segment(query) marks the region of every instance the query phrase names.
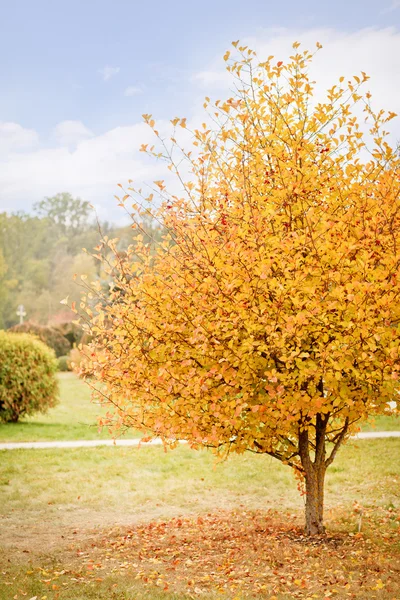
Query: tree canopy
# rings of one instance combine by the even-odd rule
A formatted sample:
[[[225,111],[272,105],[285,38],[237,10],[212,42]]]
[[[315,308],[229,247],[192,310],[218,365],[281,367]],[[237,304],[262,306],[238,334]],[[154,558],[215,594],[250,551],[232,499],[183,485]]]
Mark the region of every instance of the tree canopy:
[[[90,255],[83,252],[83,247],[90,251],[98,244],[100,237],[99,228],[104,234],[119,235],[119,249],[127,247],[132,241],[132,231],[129,225],[122,227],[114,227],[106,222],[96,223],[88,202],[73,197],[66,192],[44,200],[35,205],[34,214],[20,213],[0,213],[0,327],[9,328],[18,322],[16,311],[19,304],[25,305],[28,320],[41,324],[63,321],[74,317],[73,313],[60,306],[60,300],[68,295],[72,301],[79,302],[81,288],[72,281],[75,274],[80,283],[80,275],[86,273],[91,280],[104,277],[99,265]]]
[[[84,374],[99,381],[98,397],[115,409],[105,422],[116,427],[132,426],[162,437],[167,445],[184,438],[194,447],[207,446],[224,455],[234,452],[266,453],[293,467],[306,484],[306,530],[311,534],[323,532],[323,490],[325,473],[341,444],[355,431],[359,420],[387,410],[398,385],[400,332],[399,326],[400,180],[398,152],[388,144],[385,126],[395,113],[375,112],[362,88],[368,78],[364,73],[345,82],[343,76],[318,103],[307,71],[313,55],[294,44],[294,54],[286,64],[271,57],[260,64],[254,52],[235,43],[236,61],[225,55],[236,91],[232,98],[212,104],[206,97],[207,122],[193,132],[193,149],[181,150],[174,132],[171,153],[161,138],[161,151],[143,148],[159,158],[165,158],[183,186],[182,195],[169,195],[163,181],[155,182],[161,192],[161,205],[130,187],[120,201],[142,214],[150,213],[165,227],[166,235],[153,252],[145,241],[131,247],[122,261],[113,239],[104,238],[98,251],[115,250],[115,260],[110,269],[115,280],[111,297],[85,312],[94,341]],[[172,120],[174,128],[187,127],[185,118]],[[191,176],[184,176],[181,160],[186,159]],[[89,291],[89,299],[102,292],[95,284]],[[145,114],[145,119],[158,135],[153,117]],[[356,115],[363,110],[367,126]]]

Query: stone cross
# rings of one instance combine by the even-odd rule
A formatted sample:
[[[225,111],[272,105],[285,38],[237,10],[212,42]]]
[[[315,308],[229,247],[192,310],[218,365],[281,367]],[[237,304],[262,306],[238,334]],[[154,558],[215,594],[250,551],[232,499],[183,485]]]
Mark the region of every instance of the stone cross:
[[[23,320],[26,315],[26,313],[23,305],[19,305],[16,314],[19,316],[20,320],[20,324],[23,324]]]

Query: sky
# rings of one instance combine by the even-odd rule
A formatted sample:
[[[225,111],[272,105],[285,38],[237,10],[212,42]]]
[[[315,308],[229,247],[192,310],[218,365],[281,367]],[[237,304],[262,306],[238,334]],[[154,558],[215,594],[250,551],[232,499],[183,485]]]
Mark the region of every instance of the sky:
[[[313,76],[323,88],[331,87],[340,75],[349,77],[364,70],[371,78],[368,83],[376,107],[400,113],[400,0],[339,0],[334,3],[321,0],[274,2],[267,0],[153,0],[143,1],[129,0],[0,0],[0,212],[31,211],[35,202],[60,192],[68,192],[94,204],[100,218],[117,223],[122,218],[115,199],[118,183],[125,185],[130,178],[137,184],[148,184],[163,176],[163,166],[150,160],[139,152],[140,144],[154,141],[142,118],[142,113],[151,113],[164,127],[174,116],[187,117],[191,123],[200,125],[203,120],[201,108],[205,95],[215,99],[229,96],[229,86],[222,57],[233,40],[239,39],[257,51],[261,61],[272,53],[279,60],[288,56],[294,41],[301,41],[303,49],[314,49],[317,41],[324,45],[313,66]],[[399,117],[391,126],[393,136],[400,141]]]

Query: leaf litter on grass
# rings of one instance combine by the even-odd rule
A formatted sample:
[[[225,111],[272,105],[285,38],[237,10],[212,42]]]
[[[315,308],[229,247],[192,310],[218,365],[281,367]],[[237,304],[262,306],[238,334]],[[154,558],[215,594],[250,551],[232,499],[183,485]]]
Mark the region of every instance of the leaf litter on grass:
[[[330,523],[332,534],[311,538],[304,536],[298,515],[288,514],[286,523],[276,511],[259,512],[242,510],[230,512],[226,511],[193,517],[179,517],[151,522],[133,527],[103,532],[95,543],[85,544],[83,540],[74,549],[70,564],[56,570],[40,569],[40,579],[56,597],[65,598],[62,593],[66,586],[99,584],[109,577],[128,579],[149,588],[191,597],[223,597],[236,598],[255,597],[279,600],[294,598],[327,600],[333,598],[397,600],[400,596],[400,583],[399,514],[393,508],[367,507],[364,511],[364,532],[357,532],[357,516],[360,510],[358,505],[353,512],[337,512]],[[349,523],[353,524],[355,533],[348,533]]]

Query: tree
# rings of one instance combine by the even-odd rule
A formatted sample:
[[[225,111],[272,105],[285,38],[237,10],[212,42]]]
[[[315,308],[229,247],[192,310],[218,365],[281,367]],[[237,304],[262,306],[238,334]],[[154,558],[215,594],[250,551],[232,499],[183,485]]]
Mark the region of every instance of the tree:
[[[61,194],[40,203],[42,216],[33,216],[22,213],[10,214],[0,213],[0,323],[5,327],[10,327],[18,322],[16,311],[19,304],[25,305],[29,320],[46,325],[51,319],[60,317],[60,300],[66,293],[79,298],[79,288],[71,282],[73,273],[93,272],[94,259],[82,255],[82,247],[92,248],[98,243],[99,235],[97,224],[88,222],[88,205],[78,199],[74,199],[68,194]],[[105,232],[109,232],[109,225],[105,223],[100,226]],[[3,274],[3,258],[7,268]],[[72,314],[68,311],[69,318],[73,318]]]
[[[323,533],[323,501],[325,473],[343,443],[356,430],[359,420],[386,411],[398,385],[400,332],[399,325],[400,195],[399,157],[387,142],[384,126],[395,114],[372,111],[369,94],[362,95],[360,88],[368,78],[364,73],[345,84],[342,77],[327,93],[326,102],[315,102],[307,71],[313,55],[295,45],[290,62],[258,62],[255,53],[241,46],[239,60],[227,63],[236,85],[236,95],[224,102],[216,102],[209,116],[215,124],[193,131],[193,152],[180,152],[191,168],[190,182],[179,172],[178,143],[173,132],[173,153],[148,151],[167,160],[183,185],[182,197],[168,195],[163,182],[156,182],[163,200],[160,207],[150,201],[142,208],[140,192],[131,187],[120,201],[155,217],[168,231],[154,253],[141,239],[122,261],[116,252],[113,293],[105,309],[101,301],[93,311],[88,303],[85,317],[94,340],[83,375],[98,380],[97,396],[116,410],[104,422],[117,428],[132,426],[162,437],[170,446],[180,439],[188,440],[192,447],[210,446],[223,455],[248,451],[270,455],[293,468],[306,484],[306,533]],[[363,108],[370,130],[364,131],[353,111]],[[115,240],[103,239],[99,253],[115,249]],[[186,127],[186,120],[174,119],[173,127]],[[154,120],[147,114],[144,118],[154,130]],[[101,288],[92,285],[91,295]]]
[[[48,197],[34,205],[35,210],[39,216],[46,217],[64,232],[70,231],[74,233],[78,233],[87,229],[89,218],[91,214],[91,210],[90,203],[77,198],[74,199],[69,193],[59,193],[52,197]]]
[[[5,261],[1,247],[0,248],[0,327],[4,326],[3,325],[3,320],[2,316],[3,314],[4,306],[7,300],[7,291],[5,285],[6,281],[7,265]]]
[[[42,220],[36,218],[32,218],[25,214],[21,213],[10,215],[0,213],[0,247],[8,268],[2,283],[3,302],[1,319],[6,327],[18,322],[16,311],[18,304],[26,304],[23,297],[21,302],[18,296],[23,290],[24,282],[29,281],[32,289],[32,293],[36,298],[46,281],[49,269],[49,247],[51,247],[51,239]]]

